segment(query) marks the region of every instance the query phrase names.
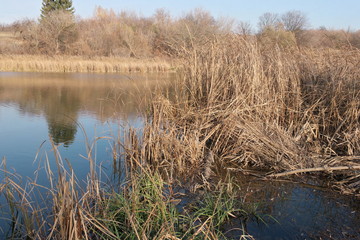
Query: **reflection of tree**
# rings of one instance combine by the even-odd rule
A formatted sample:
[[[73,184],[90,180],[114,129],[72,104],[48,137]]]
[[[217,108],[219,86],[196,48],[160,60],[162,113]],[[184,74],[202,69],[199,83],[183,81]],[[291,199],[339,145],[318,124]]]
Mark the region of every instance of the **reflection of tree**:
[[[56,145],[64,143],[64,147],[68,147],[73,142],[77,131],[77,127],[76,123],[81,103],[80,95],[80,89],[54,85],[55,86],[38,87],[32,86],[24,88],[18,101],[18,105],[21,112],[26,113],[40,114],[44,113],[47,122],[50,136]]]
[[[77,131],[77,127],[76,123],[77,119],[77,115],[80,107],[80,101],[76,90],[69,89],[64,87],[59,88],[54,88],[52,92],[47,91],[40,94],[47,97],[44,98],[47,99],[44,111],[48,123],[49,133],[55,144],[59,144],[64,143],[65,148],[66,147],[73,143]]]
[[[166,88],[167,84],[165,80],[174,76],[165,76],[158,81],[150,77],[140,76],[138,81],[117,75],[89,75],[85,74],[81,75],[61,74],[28,74],[16,74],[10,78],[2,78],[0,73],[0,105],[2,102],[15,103],[18,109],[22,114],[26,114],[38,116],[44,116],[48,124],[49,133],[55,144],[63,144],[68,147],[74,140],[77,130],[77,122],[79,111],[85,111],[93,115],[99,120],[103,122],[109,119],[126,119],[133,114],[137,115],[137,111],[145,112],[147,101],[158,86]],[[158,78],[158,74],[154,77]]]
[[[52,138],[52,139],[56,145],[63,143],[65,147],[67,147],[74,142],[74,140],[77,130],[77,126],[75,125],[69,125],[58,123],[57,122],[51,123],[49,121],[49,133]]]

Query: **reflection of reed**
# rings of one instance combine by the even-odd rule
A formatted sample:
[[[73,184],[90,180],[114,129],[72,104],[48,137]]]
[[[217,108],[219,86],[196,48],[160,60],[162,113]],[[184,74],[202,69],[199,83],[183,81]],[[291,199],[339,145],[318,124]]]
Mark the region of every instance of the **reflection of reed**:
[[[21,111],[28,113],[39,114],[50,108],[55,112],[61,107],[64,107],[63,112],[69,116],[67,108],[74,107],[62,105],[78,105],[80,108],[75,111],[85,111],[94,115],[101,120],[105,120],[119,113],[127,115],[135,114],[136,111],[145,109],[146,99],[150,98],[153,91],[160,86],[167,86],[166,80],[171,78],[171,75],[135,76],[131,78],[128,77],[111,75],[110,76],[102,75],[85,75],[57,74],[43,74],[39,75],[35,74],[24,75],[9,77],[0,77],[0,88],[3,89],[0,93],[0,102],[12,102],[18,104]],[[62,103],[64,97],[71,98]]]
[[[129,77],[113,75],[105,76],[107,75],[51,74],[17,74],[4,77],[0,77],[0,104],[4,102],[17,104],[19,110],[23,113],[39,115],[44,115],[48,123],[49,128],[49,132],[55,144],[65,143],[65,146],[73,142],[77,128],[76,123],[80,111],[92,114],[101,121],[105,121],[110,118],[120,117],[125,118],[131,115],[136,115],[140,112],[145,110],[147,102],[155,89],[166,86],[168,75],[159,75],[154,79],[145,76]]]

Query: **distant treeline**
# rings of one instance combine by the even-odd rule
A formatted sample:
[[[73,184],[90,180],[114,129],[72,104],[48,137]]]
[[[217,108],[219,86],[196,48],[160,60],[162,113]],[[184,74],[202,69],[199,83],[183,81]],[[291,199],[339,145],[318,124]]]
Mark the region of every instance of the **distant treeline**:
[[[183,49],[188,49],[225,35],[236,34],[254,39],[266,47],[271,47],[275,45],[281,48],[305,47],[318,48],[360,48],[360,31],[340,30],[329,30],[325,28],[315,29],[308,29],[308,20],[303,13],[296,11],[287,12],[281,15],[270,13],[263,14],[259,19],[257,31],[249,23],[236,21],[226,18],[220,18],[216,19],[208,12],[200,9],[196,9],[180,17],[174,18],[165,10],[159,9],[150,17],[144,17],[134,13],[123,11],[119,13],[98,7],[95,12],[93,17],[85,19],[77,18],[73,14],[63,11],[52,11],[47,18],[41,18],[37,20],[22,20],[6,25],[1,25],[0,54],[38,54],[55,55],[60,54],[69,55],[98,56],[133,57],[142,58],[160,56],[179,56]]]

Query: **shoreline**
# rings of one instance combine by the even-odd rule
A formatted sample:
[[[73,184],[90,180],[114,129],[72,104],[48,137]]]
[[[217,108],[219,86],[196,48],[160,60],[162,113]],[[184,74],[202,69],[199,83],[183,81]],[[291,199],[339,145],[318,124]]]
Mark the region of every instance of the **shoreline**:
[[[134,58],[108,57],[96,57],[74,56],[68,56],[64,55],[58,56],[32,55],[4,55],[0,54],[0,71],[3,72],[66,72],[73,73],[77,72],[82,73],[123,73],[136,72],[140,73],[161,72],[173,72],[175,69],[173,62],[165,59],[157,58],[136,59]]]

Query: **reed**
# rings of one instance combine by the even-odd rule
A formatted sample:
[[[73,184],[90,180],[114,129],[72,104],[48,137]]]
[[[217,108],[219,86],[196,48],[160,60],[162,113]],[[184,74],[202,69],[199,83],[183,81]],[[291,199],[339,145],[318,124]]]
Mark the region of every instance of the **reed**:
[[[44,162],[44,170],[48,176],[49,186],[42,186],[33,181],[27,182],[23,188],[21,179],[7,171],[5,158],[1,165],[6,176],[0,190],[6,199],[8,212],[3,208],[3,216],[10,216],[6,220],[11,227],[5,237],[13,239],[154,239],[226,239],[221,227],[235,217],[246,218],[250,215],[242,207],[242,201],[238,192],[232,192],[232,182],[225,183],[221,182],[216,185],[206,188],[200,193],[203,198],[195,198],[182,207],[176,207],[185,197],[176,190],[176,185],[167,183],[159,173],[143,165],[132,155],[124,155],[127,159],[126,177],[119,187],[112,188],[103,185],[98,177],[98,170],[91,150],[95,142],[87,146],[90,169],[85,187],[81,187],[69,163],[63,161],[57,147],[53,145],[55,169],[51,169],[48,156]],[[113,190],[104,191],[105,188]]]
[[[0,70],[3,71],[26,72],[75,72],[98,73],[115,73],[142,72],[146,73],[151,72],[168,72],[174,69],[170,62],[162,59],[144,59],[126,58],[104,57],[96,57],[90,58],[74,56],[59,56],[31,55],[0,55]]]
[[[84,188],[81,188],[77,179],[69,163],[64,163],[55,145],[53,143],[56,170],[50,167],[50,161],[47,155],[43,166],[39,167],[33,180],[22,181],[21,178],[6,170],[6,163],[5,158],[2,163],[2,170],[5,174],[0,193],[5,196],[6,204],[1,209],[4,216],[8,216],[7,219],[2,219],[10,224],[11,228],[4,232],[5,237],[12,239],[92,239],[94,231],[99,232],[107,236],[113,236],[109,230],[101,225],[98,220],[94,217],[103,198],[103,191],[100,187],[100,180],[97,176],[98,171],[93,156],[90,144],[88,158],[90,165],[90,171]],[[36,181],[38,175],[42,170],[46,172],[49,182],[48,186],[39,185]]]
[[[116,235],[116,239],[227,239],[224,230],[224,226],[234,218],[240,218],[245,221],[251,217],[262,218],[254,212],[247,212],[244,208],[249,209],[243,202],[242,195],[233,185],[233,181],[228,179],[204,188],[200,191],[197,191],[198,197],[193,197],[189,200],[187,194],[181,193],[178,190],[180,186],[175,183],[170,184],[164,181],[160,173],[139,163],[137,159],[132,155],[127,160],[130,177],[128,182],[123,183],[120,192],[110,194],[109,198],[103,202],[103,209],[98,217],[102,223]],[[246,239],[253,239],[243,228],[243,233]],[[180,206],[176,206],[183,201],[186,202]]]
[[[218,167],[240,171],[257,168],[274,173],[299,169],[347,166],[359,166],[360,92],[359,78],[360,72],[358,67],[360,56],[358,51],[297,49],[265,48],[254,40],[231,35],[218,38],[200,47],[182,49],[185,63],[179,81],[176,86],[176,94],[170,98],[164,95],[155,97],[149,116],[148,124],[141,139],[141,146],[136,146],[139,158],[154,168],[165,172],[171,181],[176,175],[194,179],[198,176],[203,179],[209,176],[208,169]],[[355,186],[359,181],[358,173],[354,170],[339,172],[343,179],[349,177],[348,186]],[[352,188],[355,192],[359,193],[359,188]]]

